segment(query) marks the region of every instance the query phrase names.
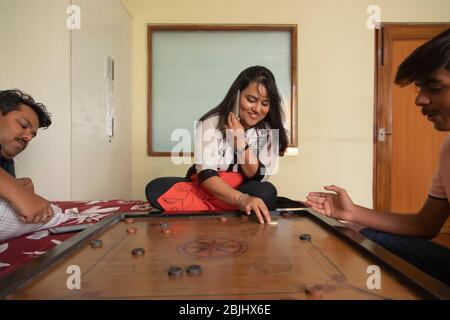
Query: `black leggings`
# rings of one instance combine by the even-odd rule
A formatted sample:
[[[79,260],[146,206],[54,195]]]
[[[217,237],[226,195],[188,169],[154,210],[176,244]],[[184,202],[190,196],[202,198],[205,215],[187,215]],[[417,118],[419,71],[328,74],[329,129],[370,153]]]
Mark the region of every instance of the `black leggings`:
[[[277,197],[277,191],[274,185],[269,182],[264,182],[248,181],[236,188],[240,192],[248,194],[252,196],[261,198],[265,203],[269,210],[275,210],[275,205]],[[152,180],[146,187],[145,192],[148,200],[151,205],[161,211],[165,211],[158,202],[157,199],[171,188],[175,184],[181,182],[192,182],[192,180],[188,178],[172,177],[163,177]]]
[[[416,237],[395,235],[367,228],[360,231],[364,236],[377,243],[418,268],[443,282],[450,286],[450,249],[426,239]]]

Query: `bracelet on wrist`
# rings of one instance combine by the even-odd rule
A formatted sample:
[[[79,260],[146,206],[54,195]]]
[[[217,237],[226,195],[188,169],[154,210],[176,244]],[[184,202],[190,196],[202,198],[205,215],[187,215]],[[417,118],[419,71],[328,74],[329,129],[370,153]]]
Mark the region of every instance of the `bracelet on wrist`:
[[[237,205],[236,205],[239,210],[240,210],[240,203],[242,199],[250,195],[243,193],[238,197],[237,201]]]

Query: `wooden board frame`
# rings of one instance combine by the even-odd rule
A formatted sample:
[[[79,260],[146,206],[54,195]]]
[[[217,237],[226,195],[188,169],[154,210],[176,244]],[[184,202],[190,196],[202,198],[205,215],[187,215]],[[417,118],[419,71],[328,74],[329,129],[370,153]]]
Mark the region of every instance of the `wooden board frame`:
[[[448,286],[411,265],[393,254],[387,250],[336,220],[317,213],[310,209],[306,209],[301,211],[292,211],[291,214],[306,215],[321,226],[327,229],[344,241],[351,245],[360,252],[376,262],[386,267],[393,273],[398,276],[404,281],[430,299],[450,299],[450,291]],[[71,238],[34,260],[28,263],[0,280],[0,298],[5,298],[10,294],[15,292],[23,288],[40,275],[51,268],[53,265],[74,254],[83,246],[87,244],[93,237],[106,230],[118,222],[129,217],[135,218],[144,217],[166,217],[175,218],[188,216],[185,214],[165,214],[158,212],[151,212],[143,214],[128,214],[124,213],[112,215],[108,217],[91,227],[83,231]],[[206,212],[204,213],[196,213],[195,216],[241,215],[241,212],[218,212],[212,213]],[[281,214],[277,210],[270,213],[274,215]]]

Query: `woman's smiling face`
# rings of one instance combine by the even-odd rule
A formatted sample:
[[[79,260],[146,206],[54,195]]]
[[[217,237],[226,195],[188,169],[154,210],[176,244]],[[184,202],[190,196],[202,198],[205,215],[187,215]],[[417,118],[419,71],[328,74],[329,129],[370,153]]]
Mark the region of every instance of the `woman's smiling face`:
[[[240,94],[240,106],[239,115],[241,123],[244,128],[252,127],[264,119],[269,111],[270,107],[270,100],[267,94],[267,90],[265,86],[261,83],[257,82],[251,82]]]

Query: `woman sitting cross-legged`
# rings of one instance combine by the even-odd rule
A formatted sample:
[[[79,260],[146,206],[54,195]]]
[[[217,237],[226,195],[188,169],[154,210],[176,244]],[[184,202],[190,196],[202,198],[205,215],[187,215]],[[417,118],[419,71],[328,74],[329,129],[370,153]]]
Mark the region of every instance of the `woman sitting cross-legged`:
[[[248,214],[255,213],[260,223],[270,222],[269,210],[274,210],[278,190],[266,180],[278,170],[278,157],[282,155],[288,144],[287,133],[283,126],[284,114],[278,89],[272,72],[263,66],[253,66],[242,71],[231,86],[222,102],[216,107],[202,116],[196,126],[194,146],[194,159],[195,165],[190,168],[185,178],[173,177],[156,178],[146,186],[146,196],[152,206],[166,212],[223,211],[242,211]]]

